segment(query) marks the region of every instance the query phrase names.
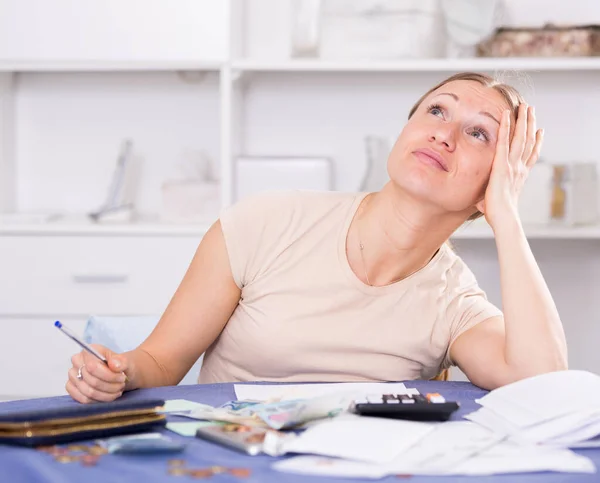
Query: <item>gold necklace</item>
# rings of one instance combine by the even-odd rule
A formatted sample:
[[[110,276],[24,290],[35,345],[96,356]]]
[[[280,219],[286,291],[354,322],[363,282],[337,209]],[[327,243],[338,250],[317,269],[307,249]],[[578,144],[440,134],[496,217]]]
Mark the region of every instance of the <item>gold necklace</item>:
[[[366,281],[368,286],[373,286],[370,281],[368,276],[368,272],[366,267],[366,263],[364,257],[364,246],[360,232],[360,227],[357,223],[357,233],[359,241],[359,247],[363,269]],[[407,275],[394,280],[385,285],[390,285],[400,281],[407,278],[411,276],[422,269],[429,264],[438,252],[439,248],[428,261],[424,265],[419,267]]]
[[[362,242],[361,240],[360,242],[360,233],[359,235],[359,246],[361,257],[363,268],[364,274],[368,285],[372,287],[372,285],[369,279],[363,252],[364,250],[364,246]]]
[[[372,285],[369,279],[363,252],[364,250],[364,245],[362,242],[362,238],[360,230],[360,217],[364,208],[363,204],[369,196],[368,194],[363,200],[359,209],[361,211],[359,214],[359,219],[357,219],[357,234],[359,243],[359,247],[361,259],[363,270],[367,285],[372,286]]]

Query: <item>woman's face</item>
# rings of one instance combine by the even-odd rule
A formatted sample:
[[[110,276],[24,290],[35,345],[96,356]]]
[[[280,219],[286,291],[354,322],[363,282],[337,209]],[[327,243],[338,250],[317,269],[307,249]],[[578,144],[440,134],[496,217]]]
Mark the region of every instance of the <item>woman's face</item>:
[[[449,82],[427,96],[407,123],[393,147],[388,160],[388,172],[393,183],[405,190],[445,211],[452,212],[464,212],[467,216],[475,211],[474,205],[483,198],[494,156],[500,120],[503,111],[509,107],[502,94],[475,81],[461,81]]]

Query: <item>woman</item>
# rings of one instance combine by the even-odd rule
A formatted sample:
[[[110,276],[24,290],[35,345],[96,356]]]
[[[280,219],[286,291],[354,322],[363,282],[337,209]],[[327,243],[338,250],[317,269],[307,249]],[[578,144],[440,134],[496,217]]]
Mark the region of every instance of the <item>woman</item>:
[[[439,83],[418,101],[388,158],[389,183],[377,193],[301,192],[257,195],[228,208],[204,236],[185,276],[155,330],[136,350],[117,355],[100,346],[95,347],[108,358],[108,368],[84,352],[74,355],[66,389],[77,402],[112,401],[129,389],[177,384],[202,353],[206,352],[199,382],[254,380],[289,381],[355,381],[430,378],[452,365],[458,365],[474,384],[489,390],[529,376],[567,368],[567,349],[560,318],[524,235],[517,211],[518,195],[527,174],[539,156],[544,132],[536,129],[535,112],[514,89],[481,74],[461,73]],[[445,242],[459,226],[483,213],[493,230],[498,250],[504,315],[488,301],[470,271]]]

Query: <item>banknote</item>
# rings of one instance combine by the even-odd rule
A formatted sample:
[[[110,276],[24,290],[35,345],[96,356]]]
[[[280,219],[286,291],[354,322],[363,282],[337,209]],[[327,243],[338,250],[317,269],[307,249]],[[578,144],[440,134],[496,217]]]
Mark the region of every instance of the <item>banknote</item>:
[[[307,423],[318,420],[334,417],[348,410],[353,399],[350,394],[330,394],[321,397],[266,403],[258,403],[254,401],[231,401],[219,407],[213,407],[205,405],[190,412],[186,416],[195,419],[230,422],[249,426],[264,427],[278,430],[283,429],[298,428]]]

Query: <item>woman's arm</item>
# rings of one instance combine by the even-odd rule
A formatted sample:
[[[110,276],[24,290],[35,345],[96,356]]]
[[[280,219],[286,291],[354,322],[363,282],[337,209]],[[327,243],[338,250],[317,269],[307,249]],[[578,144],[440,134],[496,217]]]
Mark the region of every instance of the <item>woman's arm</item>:
[[[522,377],[567,368],[567,347],[563,327],[557,310],[551,295],[532,253],[518,218],[514,218],[494,228],[499,260],[501,287],[506,336],[505,359],[514,376]]]
[[[473,327],[457,338],[451,349],[451,357],[474,383],[489,389],[527,377],[568,367],[566,341],[560,318],[550,293],[532,253],[520,222],[517,206],[518,195],[528,172],[536,162],[540,152],[543,132],[536,131],[534,110],[523,104],[520,109],[512,144],[509,151],[510,118],[505,112],[499,131],[496,153],[489,182],[484,201],[478,205],[493,229],[498,251],[504,319],[496,316]]]
[[[135,350],[117,355],[102,345],[93,347],[107,359],[108,365],[103,364],[84,350],[72,356],[72,367],[69,371],[66,387],[68,393],[76,400],[82,403],[101,401],[112,401],[120,396],[124,390],[165,385],[175,385],[182,379],[199,357],[219,335],[239,302],[241,292],[234,281],[220,222],[216,222],[203,238],[183,279],[161,319],[149,337]]]
[[[504,317],[491,318],[466,331],[456,339],[451,349],[451,356],[471,381],[481,387],[491,389],[528,377],[547,372],[567,369],[567,345],[560,318],[550,293],[532,253],[518,218],[494,228],[499,260],[502,298]]]
[[[178,384],[200,356],[213,342],[221,332],[239,302],[241,293],[232,276],[230,264],[220,223],[216,222],[209,230],[203,238],[181,283],[155,329],[147,339],[135,350],[125,353],[129,364],[127,390],[146,387]]]

